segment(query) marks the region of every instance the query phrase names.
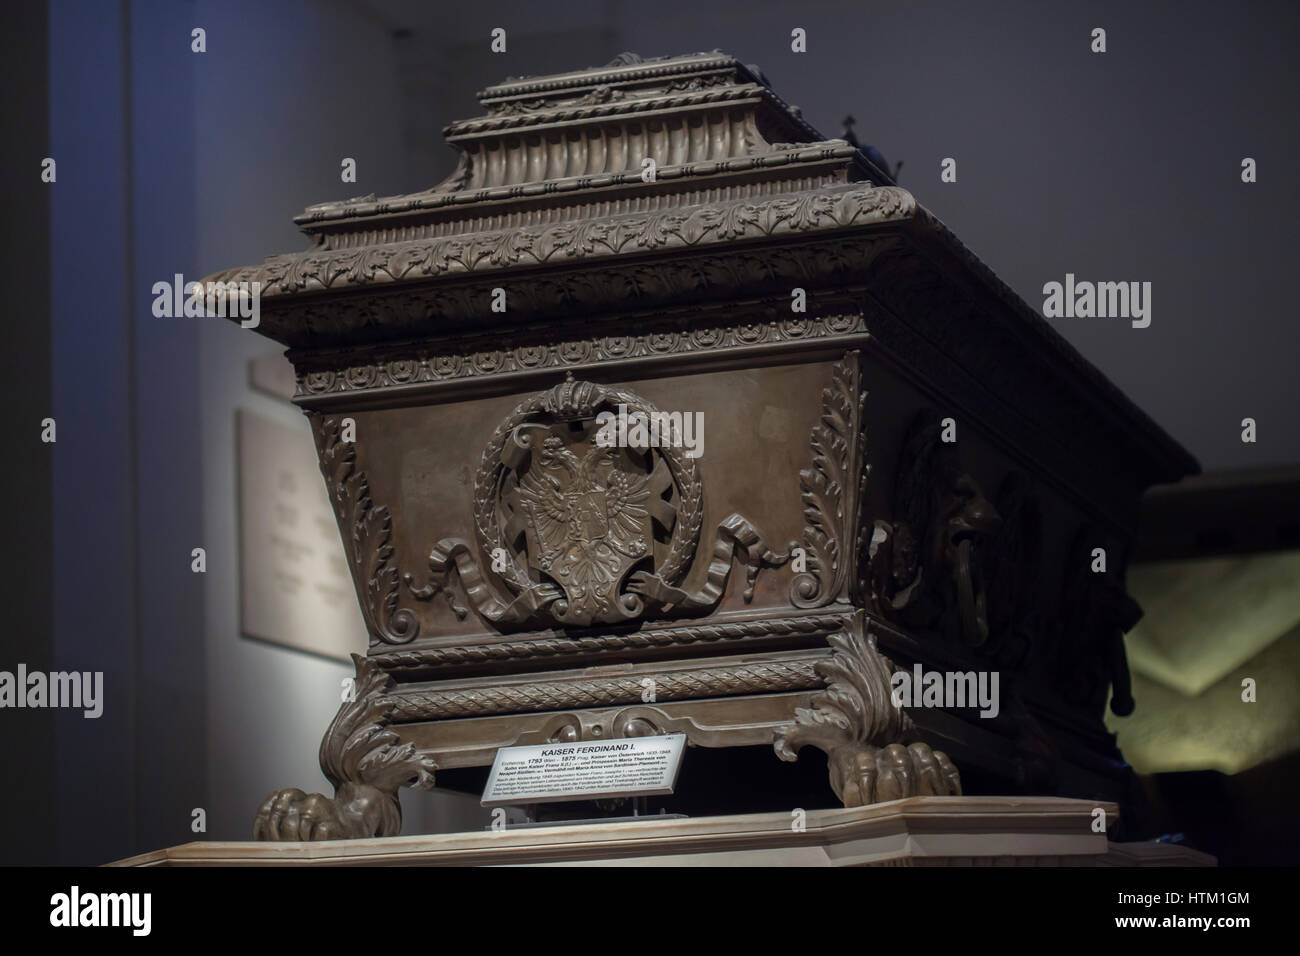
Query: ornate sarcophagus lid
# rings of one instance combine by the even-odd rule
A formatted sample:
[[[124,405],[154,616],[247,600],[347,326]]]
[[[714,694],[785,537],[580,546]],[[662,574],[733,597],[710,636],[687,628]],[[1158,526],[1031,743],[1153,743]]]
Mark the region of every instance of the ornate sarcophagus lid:
[[[394,835],[400,786],[477,788],[500,746],[684,733],[690,746],[676,793],[656,805],[693,814],[864,804],[912,794],[1027,793],[1127,801],[1134,778],[1102,722],[1104,708],[1131,709],[1122,635],[1141,613],[1125,592],[1124,569],[1143,489],[1196,471],[1195,463],[853,143],[822,137],[771,90],[758,70],[717,52],[651,60],[625,54],[606,67],[506,82],[479,94],[486,115],[446,127],[461,162],[451,178],[424,193],[314,205],[297,219],[311,247],[208,280],[260,284],[260,332],[288,347],[370,636],[353,701],[343,705],[320,750],[335,797],[281,791],[260,809],[255,830],[265,840]]]

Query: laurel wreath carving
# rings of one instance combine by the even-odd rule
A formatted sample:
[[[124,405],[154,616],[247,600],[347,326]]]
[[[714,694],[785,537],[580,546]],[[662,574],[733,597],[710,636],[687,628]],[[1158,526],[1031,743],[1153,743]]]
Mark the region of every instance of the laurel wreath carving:
[[[493,433],[482,455],[475,480],[474,516],[480,545],[486,555],[504,544],[502,530],[495,518],[496,505],[505,468],[500,455],[515,428],[546,407],[551,400],[551,389],[522,401]],[[655,449],[667,462],[680,497],[677,507],[677,519],[672,532],[669,551],[658,574],[665,580],[675,584],[688,568],[698,545],[702,520],[703,490],[696,461],[685,454],[685,448],[670,443]],[[626,404],[629,414],[640,412],[647,415],[656,410],[648,401],[632,392],[608,386],[597,386],[593,404]],[[531,586],[532,582],[507,549],[508,567],[504,575],[517,589]]]

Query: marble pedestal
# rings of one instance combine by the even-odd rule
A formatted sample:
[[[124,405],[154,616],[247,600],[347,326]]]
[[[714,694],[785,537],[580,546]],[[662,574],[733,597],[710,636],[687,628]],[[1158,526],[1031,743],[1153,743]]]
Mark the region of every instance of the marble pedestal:
[[[1071,799],[1023,797],[916,797],[863,807],[808,811],[798,829],[794,813],[774,813],[586,824],[490,831],[315,842],[194,842],[119,861],[116,866],[196,866],[403,865],[448,866],[513,865],[693,866],[1214,866],[1214,857],[1184,847],[1154,843],[1114,843],[1092,830],[1093,810],[1100,805],[1112,822],[1116,817],[1116,805]]]

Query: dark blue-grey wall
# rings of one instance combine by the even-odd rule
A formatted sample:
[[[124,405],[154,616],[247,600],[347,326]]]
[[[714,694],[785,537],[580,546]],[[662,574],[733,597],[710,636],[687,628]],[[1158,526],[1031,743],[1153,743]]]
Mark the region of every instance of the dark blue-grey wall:
[[[201,539],[198,366],[198,330],[192,322],[154,318],[150,289],[161,278],[195,273],[194,130],[186,5],[158,2],[82,4],[56,0],[50,4],[50,153],[58,162],[58,180],[51,188],[53,385],[58,441],[53,447],[53,621],[57,670],[104,672],[103,715],[89,720],[77,711],[59,711],[55,805],[58,862],[96,863],[134,852],[137,848],[190,840],[189,811],[204,800],[204,659],[202,635],[203,580],[190,569],[190,551]]]

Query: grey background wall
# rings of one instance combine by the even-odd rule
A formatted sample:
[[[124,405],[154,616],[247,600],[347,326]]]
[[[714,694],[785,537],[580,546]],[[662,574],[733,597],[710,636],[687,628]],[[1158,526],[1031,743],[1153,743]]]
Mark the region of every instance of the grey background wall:
[[[20,540],[9,563],[28,569],[13,597],[27,620],[5,636],[1,664],[105,671],[105,716],[0,714],[5,750],[29,769],[19,814],[6,812],[2,859],[94,863],[192,839],[191,810],[206,809],[209,839],[247,839],[253,808],[274,787],[323,788],[315,748],[336,707],[345,666],[240,637],[238,621],[234,411],[245,408],[305,430],[296,410],[247,387],[246,362],[275,346],[226,322],[152,317],[150,286],[179,272],[190,279],[304,245],[289,218],[312,201],[425,189],[452,169],[440,126],[477,112],[474,91],[506,77],[602,64],[625,49],[649,56],[720,48],[761,66],[778,91],[830,137],[852,112],[859,137],[904,164],[900,180],[1034,306],[1044,284],[1072,272],[1082,278],[1152,281],[1154,312],[1150,329],[1104,320],[1061,320],[1058,329],[1212,470],[1300,462],[1290,237],[1300,200],[1286,164],[1298,145],[1291,60],[1300,36],[1300,8],[1288,3],[989,3],[590,2],[448,5],[402,0],[308,0],[97,3],[51,0],[42,18],[7,23],[6,48],[28,51],[26,105],[48,101],[48,111],[5,115],[21,135],[5,138],[25,204],[6,205],[6,228],[48,250],[48,281],[37,256],[22,260],[16,282],[46,284],[48,296],[7,299],[5,323],[23,437]],[[416,830],[473,826],[477,808],[451,799],[413,802],[407,825]],[[40,405],[58,417],[58,444],[27,447]],[[1248,414],[1260,422],[1259,444],[1241,444],[1239,421]],[[58,183],[39,183],[39,160],[58,157]],[[190,550],[201,545],[209,555],[206,575],[190,572]],[[489,53],[489,30],[507,28],[508,53]],[[1088,32],[1105,26],[1110,51],[1092,55]],[[1242,157],[1259,160],[1259,183],[1240,182]],[[339,182],[342,157],[358,159],[358,183]],[[808,54],[790,52],[792,28],[808,30]],[[942,158],[957,158],[958,182],[939,182]],[[190,52],[191,27],[207,30],[207,53]]]

